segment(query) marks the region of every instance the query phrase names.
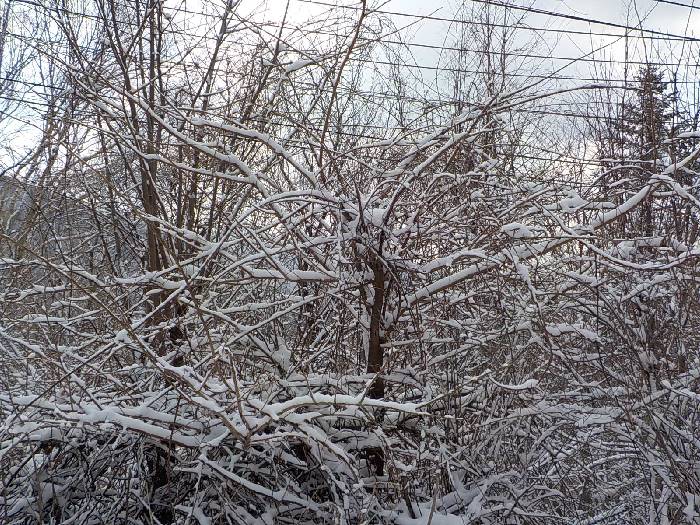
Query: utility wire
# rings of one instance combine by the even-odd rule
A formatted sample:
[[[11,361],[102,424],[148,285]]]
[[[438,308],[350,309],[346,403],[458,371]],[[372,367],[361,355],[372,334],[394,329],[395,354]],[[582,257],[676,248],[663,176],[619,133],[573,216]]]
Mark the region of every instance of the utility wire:
[[[636,32],[647,33],[663,40],[691,41],[700,42],[700,38],[679,35],[620,24],[561,13],[489,0],[469,0],[476,3],[481,3],[533,13],[579,21],[623,29]],[[607,33],[550,28],[542,28],[526,26],[494,23],[443,17],[439,17],[431,15],[424,15],[395,11],[376,9],[372,13],[391,15],[461,24],[486,25],[492,27],[498,27],[522,29],[540,32],[550,32],[622,38],[633,35],[615,33]],[[296,0],[297,2],[320,5],[337,8],[356,10],[361,8],[351,5],[339,5],[321,0]],[[640,35],[632,38],[649,38],[648,36]]]
[[[670,0],[654,0],[655,2],[665,4],[673,5],[682,7],[690,9],[700,9],[700,6],[698,6],[690,5]]]
[[[441,17],[388,10],[377,9],[370,12],[374,13],[462,24],[514,29],[532,31],[539,33],[558,33],[570,35],[574,34],[586,36],[598,36],[614,38],[620,38],[629,37],[642,40],[691,41],[700,42],[700,38],[678,35],[617,24],[601,21],[592,21],[591,23],[623,28],[643,33],[639,35],[632,35],[617,33],[610,33],[528,26],[520,24],[502,24],[477,20]],[[56,5],[48,7],[34,0],[14,0],[15,2],[30,5],[44,9],[70,15],[103,22],[102,16],[72,10]],[[355,10],[361,9],[359,7],[350,5],[339,5],[319,0],[295,0],[298,2],[336,8]],[[165,8],[177,12],[181,12],[188,15],[220,19],[220,15],[187,9]],[[139,28],[139,24],[121,19],[116,24]],[[279,27],[279,23],[267,22],[255,22],[255,25],[270,27]],[[521,10],[528,10],[521,6],[497,3],[502,6]],[[198,35],[194,36],[200,39],[217,40],[217,36]],[[559,14],[552,12],[551,16],[560,16],[571,18],[575,15]],[[469,0],[474,2],[491,3],[486,0]],[[300,30],[305,28],[292,26],[292,29]],[[669,1],[654,0],[658,2],[674,3]],[[579,17],[583,20],[592,20]]]

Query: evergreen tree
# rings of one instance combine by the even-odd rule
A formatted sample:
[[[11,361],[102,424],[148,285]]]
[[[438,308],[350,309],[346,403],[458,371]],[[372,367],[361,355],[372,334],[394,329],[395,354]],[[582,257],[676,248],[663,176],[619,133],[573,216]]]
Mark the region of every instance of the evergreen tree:
[[[689,129],[690,117],[680,108],[681,97],[674,84],[664,79],[664,74],[655,64],[644,65],[635,77],[636,87],[631,98],[619,104],[617,116],[609,125],[604,142],[608,142],[601,149],[604,167],[611,173],[606,179],[605,192],[610,187],[620,203],[651,177],[660,174],[665,167],[683,158],[690,153],[688,139],[683,140],[681,131]],[[680,243],[690,247],[697,238],[697,217],[692,217],[692,210],[681,204],[679,198],[665,199],[662,207],[651,195],[646,202],[620,222],[620,236],[647,239],[643,242],[662,242],[668,245]],[[696,166],[672,174],[674,179],[688,190],[692,188],[692,172]],[[639,250],[638,255],[643,256],[646,250]]]

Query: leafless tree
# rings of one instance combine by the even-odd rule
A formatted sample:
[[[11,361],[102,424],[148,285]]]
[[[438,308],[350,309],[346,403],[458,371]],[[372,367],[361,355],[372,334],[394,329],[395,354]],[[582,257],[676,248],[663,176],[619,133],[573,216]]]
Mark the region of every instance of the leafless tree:
[[[128,521],[139,523],[381,523],[446,517],[486,523],[542,523],[639,519],[641,507],[659,523],[694,519],[700,496],[695,464],[697,403],[697,242],[666,227],[676,209],[688,210],[688,233],[697,216],[697,132],[673,134],[648,176],[611,181],[620,161],[603,156],[596,169],[573,155],[599,136],[591,125],[578,143],[567,115],[553,115],[548,104],[587,92],[613,99],[619,93],[603,83],[563,85],[523,73],[525,65],[514,60],[513,11],[494,6],[460,13],[449,74],[424,88],[401,77],[410,60],[386,13],[369,3],[329,9],[301,25],[286,11],[279,22],[268,23],[242,2],[165,3],[159,0],[30,3],[32,15],[52,41],[38,62],[52,77],[38,138],[29,161],[13,165],[7,185],[22,181],[12,227],[0,230],[0,351],[3,357],[0,398],[0,514],[6,523]],[[650,210],[665,210],[655,223],[664,233],[630,231],[621,224]]]

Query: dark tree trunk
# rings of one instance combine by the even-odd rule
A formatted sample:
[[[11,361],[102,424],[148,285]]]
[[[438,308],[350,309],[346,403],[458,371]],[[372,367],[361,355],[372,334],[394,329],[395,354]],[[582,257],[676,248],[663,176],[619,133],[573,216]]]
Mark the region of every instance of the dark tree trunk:
[[[383,398],[385,394],[385,386],[383,378],[379,375],[382,371],[384,363],[383,334],[382,318],[385,296],[385,271],[382,260],[376,255],[372,261],[373,281],[372,285],[374,296],[370,312],[369,346],[368,351],[367,372],[377,374],[368,392],[369,397],[375,399]],[[376,476],[384,476],[384,452],[381,447],[367,449],[367,457],[368,465]]]

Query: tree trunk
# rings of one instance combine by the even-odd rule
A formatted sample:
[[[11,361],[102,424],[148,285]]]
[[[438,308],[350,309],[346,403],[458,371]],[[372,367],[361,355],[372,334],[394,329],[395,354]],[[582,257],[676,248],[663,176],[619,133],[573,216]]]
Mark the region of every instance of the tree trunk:
[[[370,323],[367,368],[368,373],[377,374],[373,381],[368,392],[369,397],[375,399],[383,398],[385,394],[385,387],[383,378],[379,375],[382,371],[384,360],[382,314],[385,296],[385,270],[380,257],[374,256],[371,265],[373,273],[373,280],[372,284],[374,295],[370,312]],[[381,447],[367,449],[367,461],[376,476],[384,476],[384,452]]]

